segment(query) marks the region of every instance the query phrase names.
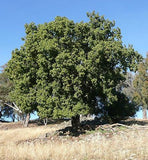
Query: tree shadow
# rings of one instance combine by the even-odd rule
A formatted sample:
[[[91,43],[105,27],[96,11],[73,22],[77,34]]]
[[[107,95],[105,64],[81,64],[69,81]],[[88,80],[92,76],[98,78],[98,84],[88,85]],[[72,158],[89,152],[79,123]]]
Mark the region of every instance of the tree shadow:
[[[109,123],[108,121],[101,122],[97,119],[93,119],[95,120],[85,120],[81,122],[80,127],[76,130],[71,127],[73,126],[69,126],[59,130],[55,133],[57,133],[57,135],[62,136],[73,136],[77,137],[81,135],[86,133],[88,131],[93,131],[100,127],[101,125],[102,129],[104,127],[108,127],[109,129],[111,125],[111,127],[115,124],[115,125],[118,124],[129,126],[135,125],[139,125],[143,126],[148,125],[148,119],[147,121],[141,120],[134,120],[130,119],[121,121],[116,123]]]
[[[143,126],[148,125],[148,120],[139,120],[131,119],[127,119],[129,120],[121,121],[122,124],[130,126],[135,125],[139,125]]]
[[[0,120],[0,122],[5,123],[12,123],[10,121]]]
[[[68,127],[58,130],[57,133],[58,136],[71,136],[78,137],[78,136],[86,133],[84,129],[83,131],[83,128],[79,127],[77,130],[72,128],[72,126],[68,126]]]
[[[96,129],[98,126],[103,124],[96,120],[85,120],[81,122],[79,127],[77,128],[79,129],[75,129],[71,127],[73,126],[69,126],[59,130],[57,130],[57,135],[62,136],[73,136],[77,137],[81,135],[86,133],[87,131],[91,131]]]

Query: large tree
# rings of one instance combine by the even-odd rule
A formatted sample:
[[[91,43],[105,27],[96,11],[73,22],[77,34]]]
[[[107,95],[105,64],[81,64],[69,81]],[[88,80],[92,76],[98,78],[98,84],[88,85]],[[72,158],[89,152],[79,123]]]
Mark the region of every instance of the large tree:
[[[145,59],[144,59],[142,63],[140,63],[138,67],[138,71],[135,77],[134,82],[135,91],[134,94],[134,99],[136,103],[140,106],[142,106],[143,114],[143,119],[147,119],[147,115],[148,103],[148,53]]]
[[[65,17],[56,17],[54,21],[40,25],[36,25],[33,23],[26,25],[26,32],[25,43],[19,50],[15,50],[12,54],[12,58],[8,63],[7,71],[9,76],[14,83],[15,84],[14,89],[11,95],[24,112],[29,113],[34,110],[38,110],[39,116],[43,118],[52,117],[58,118],[67,117],[72,118],[72,123],[73,127],[77,128],[79,117],[80,114],[85,115],[89,113],[95,113],[97,110],[97,96],[106,106],[117,100],[118,97],[115,93],[116,86],[124,79],[124,75],[128,69],[132,70],[136,70],[137,64],[141,59],[141,57],[131,46],[127,47],[122,44],[121,33],[119,28],[115,28],[115,22],[112,22],[93,12],[87,14],[89,21],[85,22],[75,23]]]

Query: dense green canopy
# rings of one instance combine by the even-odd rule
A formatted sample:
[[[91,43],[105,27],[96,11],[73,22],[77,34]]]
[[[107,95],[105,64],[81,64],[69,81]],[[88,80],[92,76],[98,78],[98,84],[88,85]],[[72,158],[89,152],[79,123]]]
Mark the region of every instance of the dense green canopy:
[[[33,23],[25,25],[26,32],[26,36],[24,39],[24,45],[12,52],[12,57],[8,64],[7,70],[8,75],[14,84],[14,89],[11,93],[11,97],[24,113],[29,113],[38,110],[38,113],[41,118],[52,117],[72,117],[80,114],[85,115],[89,113],[95,113],[97,110],[97,104],[96,97],[99,97],[104,104],[109,105],[116,101],[118,97],[115,93],[116,86],[123,80],[127,70],[131,70],[135,71],[137,68],[137,64],[141,59],[141,57],[131,46],[127,47],[122,43],[120,28],[115,28],[115,22],[112,22],[93,12],[87,14],[89,21],[76,23],[73,21],[65,17],[56,17],[54,21],[48,23],[36,25]]]

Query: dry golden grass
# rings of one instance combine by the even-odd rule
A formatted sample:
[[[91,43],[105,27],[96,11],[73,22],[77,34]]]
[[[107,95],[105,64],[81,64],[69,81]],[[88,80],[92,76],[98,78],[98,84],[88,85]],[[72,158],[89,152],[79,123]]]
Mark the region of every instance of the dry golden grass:
[[[25,140],[30,139],[36,138],[43,135],[48,132],[53,132],[57,130],[58,129],[60,129],[60,126],[54,125],[56,126],[52,125],[47,126],[49,127],[41,126],[37,127],[25,128],[20,128],[5,130],[0,130],[0,145],[2,144],[6,145],[12,143],[16,143],[16,142]]]
[[[126,129],[108,138],[100,134],[92,133],[92,138],[91,140],[87,140],[87,136],[91,137],[91,135],[82,135],[78,138],[72,139],[65,137],[60,138],[60,140],[57,139],[53,140],[49,140],[45,143],[39,143],[41,142],[33,143],[16,143],[19,141],[24,141],[30,139],[36,138],[47,133],[54,133],[58,128],[59,130],[60,125],[55,127],[48,125],[47,127],[41,126],[42,127],[24,128],[19,129],[1,130],[0,133],[0,159],[3,160],[148,160],[148,129],[138,129],[132,130]]]

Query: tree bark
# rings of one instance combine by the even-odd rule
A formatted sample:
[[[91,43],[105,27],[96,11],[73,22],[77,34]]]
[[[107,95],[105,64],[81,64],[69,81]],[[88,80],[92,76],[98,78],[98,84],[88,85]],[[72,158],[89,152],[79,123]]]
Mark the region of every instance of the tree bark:
[[[48,118],[44,118],[46,119],[43,119],[44,125],[46,126],[48,122]]]
[[[78,130],[78,129],[80,126],[80,115],[75,115],[77,116],[73,116],[71,119],[71,123],[72,127],[74,130]]]
[[[29,122],[30,118],[30,113],[27,113],[24,124],[24,127],[28,127]]]
[[[143,115],[143,119],[147,119],[147,109],[145,108],[142,109]]]
[[[2,116],[2,114],[0,110],[0,119]]]
[[[15,114],[13,112],[12,121],[15,122]]]

